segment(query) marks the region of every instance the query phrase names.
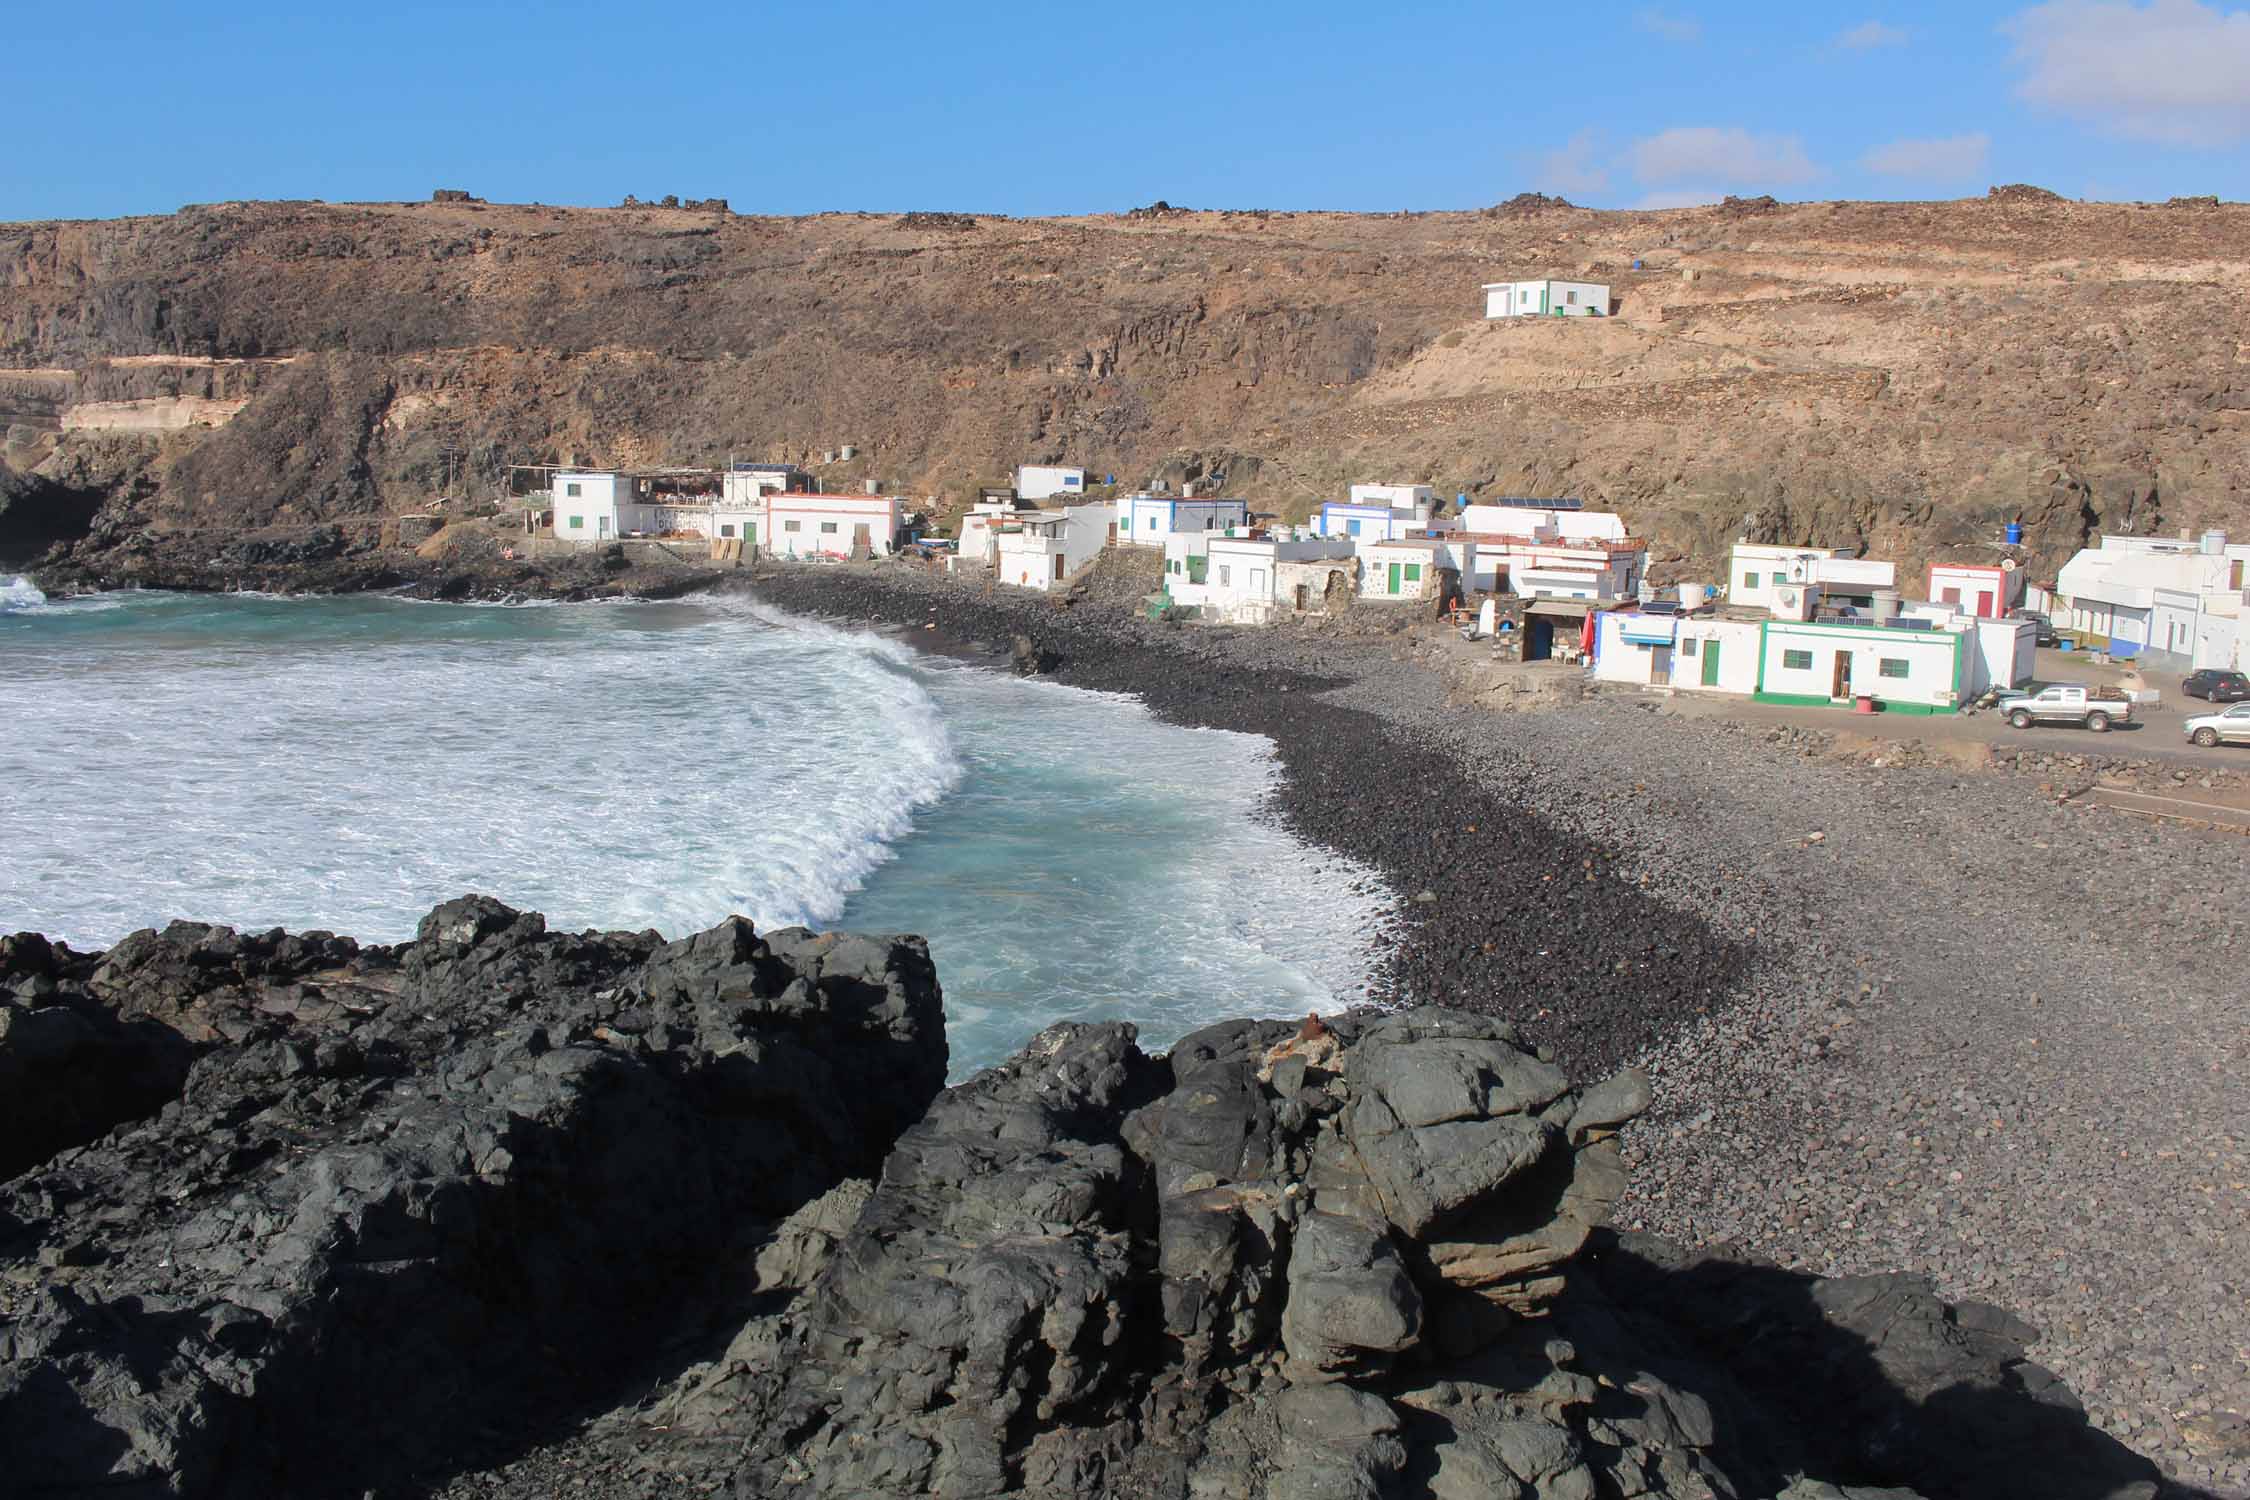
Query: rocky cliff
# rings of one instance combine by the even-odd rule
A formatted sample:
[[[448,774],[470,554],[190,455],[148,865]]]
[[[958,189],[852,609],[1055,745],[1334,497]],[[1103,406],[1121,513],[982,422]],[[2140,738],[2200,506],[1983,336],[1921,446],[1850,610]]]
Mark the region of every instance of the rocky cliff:
[[[67,493],[107,496],[106,530],[313,523],[419,507],[439,493],[488,500],[507,461],[714,462],[733,455],[815,462],[849,442],[859,456],[819,471],[835,487],[873,478],[957,499],[1023,460],[1066,460],[1123,480],[1206,478],[1287,514],[1302,514],[1354,478],[1414,479],[1475,496],[1569,494],[1622,510],[1674,569],[1695,577],[1736,537],[1864,543],[1904,561],[1981,552],[2017,517],[2046,573],[2090,531],[2250,526],[2250,208],[2201,200],[2163,205],[2082,205],[2017,194],[1939,204],[1752,203],[1660,212],[1593,212],[1546,201],[1475,213],[1395,215],[1173,211],[1029,221],[958,215],[747,218],[712,209],[222,203],[146,220],[0,226],[0,458]],[[1482,320],[1481,282],[1554,273],[1608,280],[1617,303],[1609,320]]]
[[[539,917],[474,897],[437,907],[406,946],[177,924],[86,955],[22,934],[0,946],[0,1075],[24,1118],[53,1117],[0,1188],[0,1441],[10,1482],[31,1494],[133,1496],[622,1494],[1289,1497],[1994,1497],[2148,1500],[2157,1484],[2148,1464],[2090,1429],[2069,1393],[2025,1354],[2036,1332],[1995,1307],[1946,1304],[1905,1276],[1824,1281],[1600,1229],[1626,1178],[1615,1135],[1650,1099],[1636,1072],[1581,1086],[1501,1022],[1451,1011],[1216,1025],[1153,1057],[1118,1023],[1057,1026],[1005,1064],[941,1094],[946,1059],[937,982],[919,940],[755,931],[738,918],[691,937],[549,933]]]

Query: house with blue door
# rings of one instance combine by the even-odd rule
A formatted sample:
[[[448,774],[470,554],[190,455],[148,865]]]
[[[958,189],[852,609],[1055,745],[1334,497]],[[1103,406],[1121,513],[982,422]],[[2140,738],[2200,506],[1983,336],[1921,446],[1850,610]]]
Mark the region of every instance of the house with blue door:
[[[1222,532],[1249,524],[1249,505],[1243,500],[1187,497],[1176,498],[1139,493],[1118,501],[1118,541],[1127,544],[1162,547],[1169,536],[1178,533]]]

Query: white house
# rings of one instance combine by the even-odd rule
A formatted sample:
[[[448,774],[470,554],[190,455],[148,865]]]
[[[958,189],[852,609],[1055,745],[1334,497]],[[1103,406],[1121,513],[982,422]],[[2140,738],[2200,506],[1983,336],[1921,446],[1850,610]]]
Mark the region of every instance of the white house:
[[[2154,665],[2183,669],[2236,666],[2235,639],[2239,639],[2246,575],[2250,570],[2250,545],[2229,544],[2224,533],[2213,531],[2196,540],[2102,535],[2099,547],[2083,549],[2060,569],[2051,617],[2057,629],[2094,640],[2113,655],[2161,657]]]
[[[1424,600],[1437,598],[1442,572],[1456,570],[1455,560],[1442,540],[1378,540],[1362,538],[1357,548],[1360,565],[1359,592],[1364,598],[1394,600]]]
[[[1176,532],[1222,531],[1249,524],[1249,509],[1246,501],[1227,499],[1175,498],[1140,493],[1118,501],[1118,540],[1144,546],[1162,546],[1166,537]]]
[[[980,499],[960,521],[957,561],[988,567],[996,566],[996,534],[998,529],[1011,524],[1019,517],[1037,509],[1027,503],[1018,501],[1011,492],[1003,492],[1004,498]]]
[[[1168,569],[1177,546],[1183,573],[1167,576],[1167,589],[1176,604],[1199,607],[1211,618],[1234,624],[1265,624],[1292,612],[1332,612],[1350,605],[1357,565],[1351,542],[1339,538],[1213,536],[1178,539],[1166,545]],[[1203,547],[1201,580],[1195,578],[1193,548],[1199,541]]]
[[[1082,497],[1086,487],[1086,477],[1084,469],[1052,466],[1025,465],[1019,467],[1016,474],[1016,489],[1020,498],[1034,502],[1060,495],[1070,499]]]
[[[1395,509],[1415,512],[1426,519],[1434,513],[1437,503],[1433,486],[1425,484],[1355,483],[1349,486],[1348,495],[1349,503],[1356,505],[1381,505]]]
[[[1997,620],[2024,602],[2025,573],[2010,560],[1991,566],[1967,564],[1933,563],[1929,569],[1928,597],[1934,601],[1959,605],[1968,615]]]
[[[1757,691],[1762,621],[1613,609],[1598,614],[1593,675],[1604,681],[1747,696]]]
[[[1582,281],[1547,279],[1484,284],[1486,319],[1515,316],[1607,316],[1612,305],[1609,285]]]
[[[1047,592],[1101,552],[1115,534],[1118,506],[1105,502],[1020,512],[995,526],[996,573],[1000,582]]]
[[[770,491],[765,494],[756,540],[767,555],[784,558],[847,559],[864,556],[886,556],[895,550],[902,519],[901,502],[897,496],[839,495],[810,492]]]
[[[1822,593],[1843,602],[1864,602],[1895,586],[1895,566],[1889,562],[1849,557],[1836,548],[1748,543],[1737,541],[1732,550],[1727,598],[1734,605],[1774,610],[1778,602],[1776,590],[1788,586],[1816,585]]]
[[[1975,650],[1970,631],[1891,624],[1770,619],[1762,623],[1757,700],[1793,704],[1845,703],[1858,696],[1871,696],[1889,712],[1950,713],[1970,694],[1968,684],[1973,680],[1969,660]]]
[[[1320,536],[1380,540],[1398,539],[1431,529],[1437,502],[1431,485],[1355,484],[1350,487],[1348,501],[1324,503],[1311,528]]]
[[[1583,541],[1620,541],[1630,534],[1618,513],[1583,511],[1575,501],[1547,501],[1524,499],[1505,499],[1475,503],[1465,507],[1461,517],[1462,529],[1474,534],[1516,538],[1538,542]]]
[[[653,508],[640,502],[637,478],[621,471],[561,470],[553,476],[554,536],[568,541],[604,542],[632,533],[644,533],[654,528]]]

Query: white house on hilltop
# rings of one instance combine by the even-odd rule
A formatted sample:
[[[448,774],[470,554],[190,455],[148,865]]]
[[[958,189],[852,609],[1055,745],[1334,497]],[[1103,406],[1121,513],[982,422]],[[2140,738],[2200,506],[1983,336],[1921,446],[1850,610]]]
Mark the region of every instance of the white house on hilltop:
[[[1485,284],[1486,318],[1533,316],[1607,316],[1611,306],[1610,287],[1606,284],[1570,280],[1548,279]]]

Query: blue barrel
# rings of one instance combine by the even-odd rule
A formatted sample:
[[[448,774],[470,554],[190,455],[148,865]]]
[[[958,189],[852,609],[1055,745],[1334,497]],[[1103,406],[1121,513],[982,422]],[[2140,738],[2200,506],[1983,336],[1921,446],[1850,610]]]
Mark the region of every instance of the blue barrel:
[[[2019,520],[2005,523],[2004,532],[2005,543],[2009,545],[2020,545],[2023,540],[2023,527]]]

